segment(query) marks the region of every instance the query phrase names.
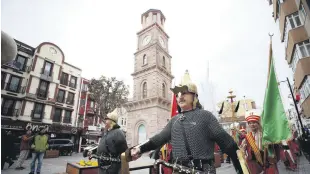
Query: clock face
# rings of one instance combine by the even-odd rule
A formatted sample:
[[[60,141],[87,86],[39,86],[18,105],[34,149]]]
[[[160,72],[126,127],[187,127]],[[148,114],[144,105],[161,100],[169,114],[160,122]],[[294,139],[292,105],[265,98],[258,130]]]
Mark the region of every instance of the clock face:
[[[151,40],[151,36],[150,35],[146,35],[148,36],[145,36],[142,42],[143,47],[144,46],[148,44]]]
[[[160,36],[159,37],[159,42],[164,49],[166,47],[164,39]]]

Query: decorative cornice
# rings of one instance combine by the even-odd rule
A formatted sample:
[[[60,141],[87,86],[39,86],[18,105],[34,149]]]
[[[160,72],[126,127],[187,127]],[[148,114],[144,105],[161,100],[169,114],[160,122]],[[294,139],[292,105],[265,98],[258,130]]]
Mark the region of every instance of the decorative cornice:
[[[143,73],[156,68],[156,65],[151,65],[153,66],[147,67],[139,71],[137,71],[131,74],[131,76],[135,76],[139,74]]]
[[[167,33],[163,30],[161,26],[158,25],[158,23],[153,23],[153,24],[145,28],[138,32],[137,31],[137,35],[139,35],[143,33],[145,31],[153,27],[153,26],[157,26],[162,33],[163,31],[163,33],[169,40],[169,37]]]
[[[151,44],[148,46],[142,49],[135,52],[134,55],[135,56],[148,49],[154,46],[156,46],[156,49],[159,49],[165,53],[168,58],[172,58],[172,56],[165,50],[160,46],[159,47],[159,43],[158,42],[154,42],[156,43]]]

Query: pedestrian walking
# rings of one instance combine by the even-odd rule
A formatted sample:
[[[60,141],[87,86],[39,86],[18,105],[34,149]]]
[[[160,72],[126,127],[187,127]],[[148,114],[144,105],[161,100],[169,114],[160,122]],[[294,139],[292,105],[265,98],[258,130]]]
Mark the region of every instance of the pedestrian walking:
[[[32,150],[33,149],[32,157],[31,168],[31,172],[28,174],[34,174],[35,172],[35,165],[37,159],[38,161],[36,172],[37,174],[41,174],[40,173],[43,161],[43,159],[45,152],[48,148],[48,137],[49,136],[45,135],[45,129],[43,128],[41,128],[39,134],[34,137],[34,140],[32,145],[31,146]]]
[[[16,170],[22,170],[25,168],[22,165],[27,158],[29,154],[30,150],[30,142],[33,138],[35,136],[31,136],[31,130],[28,130],[25,135],[22,136],[21,141],[20,149],[20,153],[17,163]]]

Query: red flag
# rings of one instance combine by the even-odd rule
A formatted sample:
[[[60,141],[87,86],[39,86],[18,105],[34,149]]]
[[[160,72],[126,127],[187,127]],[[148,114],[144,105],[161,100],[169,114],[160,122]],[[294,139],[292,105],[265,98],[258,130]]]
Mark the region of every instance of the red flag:
[[[177,105],[176,95],[173,95],[172,99],[171,110],[171,118],[178,114]]]
[[[178,113],[177,104],[176,95],[173,94],[172,98],[171,109],[171,118],[177,115]],[[167,160],[167,163],[170,159],[172,148],[171,144],[167,143],[169,144],[164,145],[166,150],[165,157],[163,157],[166,162]],[[165,174],[172,174],[172,169],[165,167],[163,167],[163,170]]]

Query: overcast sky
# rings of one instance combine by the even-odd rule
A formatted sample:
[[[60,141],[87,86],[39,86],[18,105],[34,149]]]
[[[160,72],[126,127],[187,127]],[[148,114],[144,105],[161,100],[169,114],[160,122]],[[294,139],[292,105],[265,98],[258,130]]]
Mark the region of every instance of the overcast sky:
[[[133,82],[130,75],[133,71],[134,63],[134,53],[137,48],[137,38],[136,34],[141,28],[141,14],[151,8],[160,9],[166,17],[165,30],[170,37],[169,43],[169,50],[172,57],[172,71],[177,84],[187,68],[192,79],[198,86],[201,100],[205,103],[212,98],[214,104],[226,98],[231,87],[236,93],[237,98],[241,99],[243,95],[256,101],[258,106],[262,106],[263,102],[267,79],[268,54],[269,46],[269,32],[274,33],[273,44],[276,71],[279,80],[283,80],[287,77],[292,78],[292,71],[285,60],[284,53],[284,44],[280,42],[279,25],[272,19],[272,8],[266,0],[223,0],[219,1],[209,0],[194,0],[185,2],[161,0],[115,0],[111,1],[95,0],[26,0],[2,0],[1,13],[1,29],[16,39],[34,47],[45,41],[54,43],[62,49],[65,55],[65,61],[83,69],[82,75],[86,78],[99,77],[100,75],[115,76],[124,80],[131,87]],[[213,97],[205,92],[207,77],[207,63],[209,59],[209,76],[213,86]],[[285,107],[289,106],[287,98],[289,91],[286,84],[281,84],[281,92]]]

